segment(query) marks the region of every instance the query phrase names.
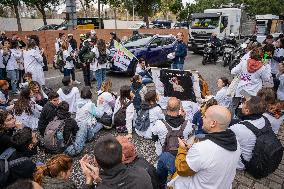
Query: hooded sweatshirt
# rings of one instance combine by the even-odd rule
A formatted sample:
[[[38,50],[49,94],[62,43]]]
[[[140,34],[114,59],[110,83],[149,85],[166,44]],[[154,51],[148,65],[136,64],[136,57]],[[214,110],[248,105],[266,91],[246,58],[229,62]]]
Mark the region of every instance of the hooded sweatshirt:
[[[146,103],[143,103],[141,106],[142,110],[149,110],[149,114],[150,124],[147,130],[145,131],[140,131],[136,129],[135,130],[138,135],[147,139],[151,139],[152,137],[152,128],[156,121],[160,119],[164,119],[164,115],[162,111],[161,107],[156,104],[154,105],[150,105]]]
[[[245,59],[241,59],[241,62],[235,67],[231,70],[231,74],[235,75],[240,77],[240,80],[237,86],[235,94],[235,97],[241,97],[243,96],[239,93],[243,90],[245,90],[249,95],[253,96],[257,96],[257,93],[262,87],[263,82],[269,82],[271,77],[271,69],[269,64],[263,65],[263,66],[258,62],[256,62],[251,59],[247,60]]]
[[[78,88],[76,87],[68,86],[64,86],[57,91],[57,92],[59,95],[59,99],[62,101],[66,101],[69,105],[69,112],[73,113],[77,111],[77,107],[76,106],[77,102],[80,97],[80,93]]]
[[[59,178],[44,177],[42,181],[42,185],[43,189],[75,189],[77,188],[73,182],[68,180],[58,179]]]

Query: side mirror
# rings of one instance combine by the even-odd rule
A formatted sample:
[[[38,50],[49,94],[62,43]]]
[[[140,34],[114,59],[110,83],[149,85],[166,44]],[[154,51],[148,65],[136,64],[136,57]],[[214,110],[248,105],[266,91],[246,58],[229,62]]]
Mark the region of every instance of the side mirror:
[[[150,48],[156,48],[158,46],[157,43],[152,43],[154,44],[150,44],[149,47]]]

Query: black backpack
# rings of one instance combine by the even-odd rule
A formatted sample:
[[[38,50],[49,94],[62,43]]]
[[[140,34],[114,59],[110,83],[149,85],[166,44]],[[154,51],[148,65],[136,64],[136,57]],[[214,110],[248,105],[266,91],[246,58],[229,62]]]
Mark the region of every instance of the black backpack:
[[[126,126],[126,110],[128,106],[133,102],[131,101],[127,102],[129,103],[121,103],[121,107],[120,108],[114,115],[114,125],[118,131],[119,132],[125,132],[127,131]]]
[[[186,126],[188,121],[186,119],[184,122],[180,127],[178,130],[173,130],[171,126],[164,120],[161,121],[165,124],[165,125],[168,131],[167,136],[166,134],[165,142],[163,146],[163,152],[168,152],[172,153],[175,157],[177,154],[177,153],[179,145],[178,138],[183,138],[183,132]]]
[[[244,160],[243,156],[241,155],[242,162],[244,163],[247,172],[253,176],[254,178],[259,179],[267,176],[271,173],[275,171],[278,167],[282,159],[283,153],[283,147],[280,141],[275,134],[272,129],[269,121],[266,117],[262,117],[265,119],[265,126],[261,129],[257,129],[254,125],[247,121],[241,122],[240,123],[244,125],[254,133],[256,137],[256,141],[255,146],[252,152],[252,158],[248,161]]]
[[[1,188],[7,184],[7,181],[9,177],[10,171],[10,169],[16,166],[25,161],[29,160],[30,159],[26,157],[22,157],[11,161],[9,161],[9,159],[16,150],[13,148],[7,148],[0,156],[0,188]]]
[[[107,55],[108,54],[104,53],[105,54],[99,53],[98,62],[98,64],[103,64],[107,63],[108,59]]]

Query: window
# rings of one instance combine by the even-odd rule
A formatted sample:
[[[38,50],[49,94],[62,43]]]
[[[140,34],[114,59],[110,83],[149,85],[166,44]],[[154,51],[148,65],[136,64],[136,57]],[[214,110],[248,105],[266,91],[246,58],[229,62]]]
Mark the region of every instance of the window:
[[[159,38],[155,38],[151,43],[152,44],[157,44],[157,46],[162,46],[163,44],[163,38],[157,37]]]
[[[220,33],[222,33],[223,32],[226,27],[227,29],[228,23],[228,17],[226,16],[222,16],[221,18],[220,29]]]
[[[175,40],[175,39],[171,37],[169,38],[164,38],[164,42],[163,45],[168,45],[172,44]]]

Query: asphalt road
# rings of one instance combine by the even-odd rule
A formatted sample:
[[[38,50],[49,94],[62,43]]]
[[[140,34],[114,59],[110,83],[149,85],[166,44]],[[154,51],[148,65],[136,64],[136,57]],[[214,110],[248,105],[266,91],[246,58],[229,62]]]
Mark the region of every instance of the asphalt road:
[[[188,51],[188,55],[186,59],[184,69],[189,70],[195,70],[199,71],[203,78],[208,82],[209,88],[211,93],[214,94],[216,93],[216,83],[217,79],[224,76],[229,78],[230,79],[232,78],[228,69],[228,67],[223,67],[221,61],[217,62],[217,64],[216,65],[212,64],[202,65],[201,61],[202,59],[202,55],[194,54]],[[52,69],[54,68],[50,68],[49,71],[45,72],[46,82],[47,87],[53,88],[55,90],[62,86],[61,81],[63,74],[62,74],[57,70]],[[130,85],[130,77],[123,74],[108,74],[107,77],[112,79],[113,85],[113,91],[114,91],[118,92],[121,86],[124,85]],[[78,85],[79,88],[83,87],[83,79],[82,72],[83,71],[77,70],[76,75],[76,79],[81,82],[82,82],[82,84]],[[93,82],[93,86],[95,86],[95,82]],[[222,56],[218,58],[221,60]],[[95,90],[95,87],[92,89]]]

